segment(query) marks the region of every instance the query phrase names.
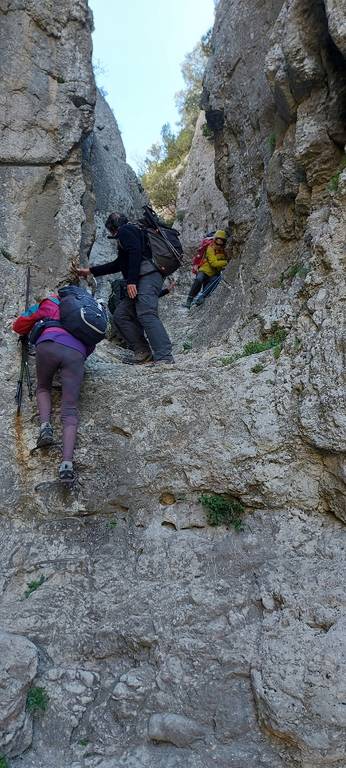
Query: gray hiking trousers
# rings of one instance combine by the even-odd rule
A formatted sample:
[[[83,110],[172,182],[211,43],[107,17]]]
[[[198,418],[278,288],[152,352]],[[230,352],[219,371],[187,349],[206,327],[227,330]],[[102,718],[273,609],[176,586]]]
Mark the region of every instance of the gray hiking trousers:
[[[168,335],[158,315],[158,302],[163,283],[163,277],[156,270],[140,277],[138,287],[138,294],[135,300],[126,297],[118,304],[113,316],[114,324],[131,349],[138,354],[147,353],[151,350],[155,361],[172,358],[172,346]]]

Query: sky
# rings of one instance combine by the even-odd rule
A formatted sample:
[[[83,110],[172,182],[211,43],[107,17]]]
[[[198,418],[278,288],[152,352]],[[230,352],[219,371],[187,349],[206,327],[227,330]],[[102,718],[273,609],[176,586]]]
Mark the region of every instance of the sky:
[[[114,112],[121,132],[129,163],[137,170],[144,159],[148,148],[159,139],[162,125],[168,121],[174,129],[179,118],[175,105],[175,95],[184,85],[180,67],[186,53],[190,52],[201,37],[213,24],[214,14],[214,0],[89,0],[89,5],[93,11],[95,30],[93,34],[94,58],[97,83],[107,91],[107,100]],[[98,72],[102,67],[105,72]]]

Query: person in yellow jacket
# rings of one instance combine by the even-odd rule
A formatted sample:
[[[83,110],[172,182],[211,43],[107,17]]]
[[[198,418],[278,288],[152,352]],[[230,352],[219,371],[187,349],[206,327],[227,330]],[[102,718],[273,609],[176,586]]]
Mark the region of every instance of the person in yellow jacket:
[[[204,290],[214,277],[218,275],[223,268],[227,265],[228,260],[225,253],[225,248],[227,237],[225,230],[217,230],[214,235],[212,244],[208,245],[204,255],[204,259],[198,269],[196,277],[191,287],[186,303],[186,307],[190,309],[193,300],[202,289]]]

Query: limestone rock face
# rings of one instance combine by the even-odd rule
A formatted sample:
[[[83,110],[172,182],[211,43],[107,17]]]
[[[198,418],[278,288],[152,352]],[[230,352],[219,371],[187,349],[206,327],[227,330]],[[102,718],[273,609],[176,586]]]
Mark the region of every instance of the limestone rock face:
[[[25,638],[18,635],[13,635],[0,632],[0,668],[1,680],[0,703],[0,749],[13,756],[21,753],[30,746],[32,739],[32,718],[26,711],[26,699],[30,686],[37,672],[38,658],[37,650],[33,644]]]
[[[212,44],[214,51],[206,77],[205,106],[208,124],[215,136],[216,178],[228,202],[234,237],[233,256],[219,288],[202,307],[186,312],[179,291],[161,300],[161,311],[174,342],[175,368],[123,366],[120,349],[104,340],[87,362],[81,402],[81,423],[75,457],[78,481],[72,491],[62,488],[56,476],[60,455],[59,391],[54,390],[53,422],[56,444],[51,450],[35,451],[38,422],[35,404],[24,395],[21,417],[14,417],[14,395],[20,360],[7,321],[23,304],[25,267],[30,262],[37,293],[63,278],[71,255],[88,255],[96,220],[103,220],[109,206],[128,205],[131,216],[142,198],[136,187],[133,198],[119,183],[128,172],[119,136],[111,132],[106,105],[99,103],[94,139],[86,135],[85,117],[71,111],[79,126],[79,138],[65,158],[57,152],[43,161],[1,166],[5,181],[1,205],[1,288],[4,319],[0,351],[2,391],[0,624],[5,637],[4,663],[13,682],[0,715],[2,752],[11,756],[11,768],[315,768],[345,767],[345,474],[344,409],[342,395],[346,172],[343,167],[343,3],[308,3],[303,0],[219,0]],[[49,6],[38,2],[0,2],[2,17],[25,13],[29,31],[40,13],[43,44],[53,58],[58,32],[70,25],[81,35],[79,13],[89,25],[86,4],[81,1]],[[204,495],[242,504],[242,526],[212,525]],[[27,688],[36,673],[35,684],[44,688],[49,698],[48,711],[34,721],[33,739],[23,711]],[[24,666],[5,662],[17,647]],[[67,136],[47,139],[45,145],[61,147]],[[99,245],[91,260],[106,257]],[[25,598],[30,580],[39,586]],[[110,155],[111,176],[102,177]],[[83,66],[90,67],[89,52]]]
[[[179,192],[177,202],[177,210],[178,218],[175,225],[180,231],[185,253],[193,252],[207,232],[220,228],[226,228],[228,223],[228,207],[222,193],[216,186],[214,161],[215,155],[212,136],[208,139],[203,132],[206,125],[204,113],[201,112],[197,122],[193,141],[184,173],[179,186]]]
[[[125,150],[117,123],[112,111],[102,94],[98,90],[95,111],[95,120],[94,131],[85,141],[83,145],[84,168],[87,174],[93,197],[91,205],[91,227],[96,225],[95,239],[90,257],[90,263],[100,263],[116,258],[116,249],[114,243],[107,240],[104,223],[111,211],[118,211],[123,213],[133,220],[138,219],[142,212],[142,207],[147,201],[144,191],[131,167],[127,164]]]
[[[70,259],[78,257],[81,239],[81,227],[85,218],[82,201],[85,185],[82,172],[80,147],[82,136],[92,130],[95,89],[91,63],[91,35],[92,17],[86,0],[63,0],[59,3],[47,2],[3,0],[0,4],[0,68],[2,84],[0,128],[1,136],[0,163],[0,177],[2,190],[0,214],[2,258],[21,265],[32,264],[32,286],[35,291],[52,285],[65,277]]]

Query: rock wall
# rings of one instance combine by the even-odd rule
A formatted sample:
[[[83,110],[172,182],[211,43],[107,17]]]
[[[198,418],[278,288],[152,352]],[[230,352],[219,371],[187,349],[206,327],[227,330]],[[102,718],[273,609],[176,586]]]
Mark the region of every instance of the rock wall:
[[[3,474],[0,501],[3,534],[0,579],[1,664],[8,691],[0,697],[0,747],[12,768],[206,768],[343,768],[345,764],[345,524],[341,380],[342,367],[341,308],[345,174],[341,167],[340,104],[344,18],[341,3],[316,4],[219,0],[213,41],[214,53],[206,79],[206,118],[215,135],[217,179],[228,201],[234,232],[234,255],[223,284],[204,306],[188,313],[174,295],[162,299],[162,311],[173,338],[177,365],[171,369],[134,368],[120,364],[121,351],[105,340],[88,361],[81,403],[81,425],[76,453],[78,482],[72,492],[62,489],[57,479],[58,445],[50,451],[36,451],[37,418],[35,406],[25,396],[21,417],[15,420],[13,402],[17,373],[14,338],[5,326],[1,348],[3,394],[1,421]],[[57,203],[47,180],[39,197],[23,197],[18,178],[4,189],[11,235],[3,245],[3,315],[18,311],[19,290],[24,296],[24,267],[31,257],[39,289],[60,278],[78,247],[87,256],[92,236],[81,238],[82,196],[92,232],[92,173],[87,163],[83,179],[78,145],[77,184]],[[200,497],[203,493],[228,495],[244,505],[242,530],[211,525]],[[39,201],[53,201],[54,220],[64,210],[80,211],[78,229],[46,229],[37,214]],[[20,14],[36,33],[39,4],[0,2],[9,33],[10,13]],[[47,698],[46,711],[34,715],[26,705],[27,691],[42,688]],[[276,348],[244,354],[245,341],[269,341],[279,329],[285,332]],[[86,5],[64,3],[65,25],[73,24],[77,9],[89,25]],[[83,28],[87,44],[83,70],[89,66],[90,27],[74,27],[79,40]],[[54,56],[60,39],[47,34],[40,45]],[[42,166],[23,168],[13,161],[12,173],[41,174]],[[59,440],[58,392],[54,400],[54,430]],[[50,251],[40,262],[39,238]],[[64,237],[76,238],[65,252]],[[51,7],[50,26],[57,11]]]
[[[185,253],[195,252],[201,239],[210,231],[227,227],[229,214],[227,204],[223,195],[217,187],[215,181],[215,168],[214,163],[215,155],[212,137],[208,138],[205,134],[206,121],[204,113],[201,112],[197,122],[193,141],[184,173],[179,185],[179,190],[177,202],[177,219],[175,226],[181,231],[181,237]]]
[[[127,164],[125,150],[117,123],[113,113],[105,98],[98,90],[95,111],[95,123],[93,132],[83,143],[83,154],[84,168],[89,179],[94,201],[91,207],[91,214],[90,218],[91,226],[96,226],[95,238],[90,256],[90,263],[100,263],[114,258],[114,242],[108,241],[105,235],[104,222],[111,211],[119,211],[124,213],[131,219],[136,219],[140,217],[142,207],[147,201],[144,191],[131,167]],[[89,253],[85,253],[85,257],[89,257]]]
[[[2,86],[0,128],[1,133],[0,170],[3,193],[0,206],[2,277],[5,291],[10,279],[23,282],[25,271],[16,269],[14,265],[32,265],[32,283],[34,291],[39,290],[64,277],[71,258],[78,257],[84,216],[82,201],[85,185],[81,168],[81,138],[92,130],[95,89],[91,63],[91,31],[92,19],[86,0],[64,0],[60,3],[2,0],[0,4],[0,62]]]

